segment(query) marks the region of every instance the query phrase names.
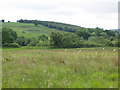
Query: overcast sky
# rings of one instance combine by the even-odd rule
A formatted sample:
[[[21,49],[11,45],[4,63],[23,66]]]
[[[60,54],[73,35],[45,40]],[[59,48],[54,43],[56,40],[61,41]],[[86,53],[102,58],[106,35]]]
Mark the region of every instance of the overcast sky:
[[[118,27],[118,14],[117,16],[118,10],[118,1],[120,0],[1,0],[0,5],[0,17],[1,19],[5,19],[5,21],[12,21],[12,22],[20,19],[41,20],[50,21],[54,21],[66,23],[70,24],[77,25],[84,27],[88,27],[93,28],[98,27],[106,29],[117,29]]]

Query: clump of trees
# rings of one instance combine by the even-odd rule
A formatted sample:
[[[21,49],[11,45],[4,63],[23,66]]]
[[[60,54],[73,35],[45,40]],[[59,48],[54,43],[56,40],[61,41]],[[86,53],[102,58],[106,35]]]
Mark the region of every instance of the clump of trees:
[[[68,34],[70,33],[66,34],[63,34],[59,32],[52,32],[50,37],[50,41],[51,45],[55,47],[70,48],[86,47],[101,47],[106,46],[110,46],[114,47],[112,46],[118,47],[120,44],[120,42],[118,40],[119,36],[118,32],[111,31],[99,30],[91,33],[90,31],[88,32],[84,30],[78,30],[80,31],[76,31],[75,33]],[[112,32],[114,33],[111,33]]]
[[[11,29],[6,27],[3,27],[2,30],[2,46],[7,47],[19,47],[19,46],[16,42],[16,41],[18,37],[17,33]]]
[[[51,46],[57,47],[68,48],[74,48],[81,47],[83,40],[83,38],[82,38],[77,35],[73,33],[69,33],[63,34],[59,32],[52,32],[50,36],[50,42]]]
[[[1,20],[3,24],[5,21],[4,19]]]
[[[91,36],[90,32],[84,29],[81,29],[75,32],[78,36],[82,37],[86,40]]]
[[[50,36],[50,45],[57,47],[60,47],[62,45],[62,41],[63,35],[61,33],[57,32],[52,32]]]
[[[2,42],[3,44],[7,43],[11,43],[15,42],[18,37],[18,36],[16,32],[9,28],[3,27],[2,30]]]
[[[17,33],[10,28],[6,27],[3,27],[2,30],[2,46],[5,47],[12,47],[16,48],[22,46],[48,46],[49,44],[49,38],[45,35],[39,35],[36,39],[35,37],[29,38],[27,38],[23,36],[18,37]]]

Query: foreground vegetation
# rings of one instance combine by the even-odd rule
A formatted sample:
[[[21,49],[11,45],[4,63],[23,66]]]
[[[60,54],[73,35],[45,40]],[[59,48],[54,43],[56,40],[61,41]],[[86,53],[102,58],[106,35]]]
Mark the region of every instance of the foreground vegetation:
[[[117,88],[118,86],[118,48],[86,48],[66,49],[37,49],[39,48],[33,49],[21,49],[3,49],[3,81],[2,79],[3,88],[54,88]]]

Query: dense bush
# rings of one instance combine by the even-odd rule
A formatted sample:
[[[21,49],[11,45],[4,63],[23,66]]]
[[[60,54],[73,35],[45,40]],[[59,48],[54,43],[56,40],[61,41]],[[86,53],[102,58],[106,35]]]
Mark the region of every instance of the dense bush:
[[[27,43],[27,46],[37,46],[37,45],[39,42],[37,38],[33,37],[32,39],[31,37],[31,41],[28,45]]]
[[[5,47],[16,48],[18,48],[21,46],[19,44],[15,43],[6,43],[1,46]]]
[[[61,47],[68,48],[76,48],[81,47],[82,41],[84,39],[75,34],[64,34],[62,39],[62,43]]]
[[[50,45],[57,47],[68,48],[72,48],[87,47],[96,47],[111,46],[118,46],[119,45],[118,42],[113,40],[112,42],[108,39],[104,38],[106,37],[98,36],[100,37],[96,36],[92,36],[87,39],[89,40],[86,40],[82,37],[80,37],[77,35],[73,33],[71,34],[62,34],[57,32],[56,34],[56,32],[52,32],[51,35],[51,40],[52,44]]]
[[[17,33],[10,28],[4,27],[2,29],[2,44],[9,43],[14,43],[18,37]]]
[[[88,42],[84,42],[83,45],[83,47],[101,47],[105,46],[105,45],[97,43]]]
[[[83,43],[83,38],[82,38],[77,35],[73,33],[69,34],[71,33],[67,34],[69,33],[65,34],[64,34],[57,32],[52,32],[51,34],[50,41],[52,46],[63,48],[76,48],[81,47],[82,41]]]
[[[81,29],[75,32],[75,33],[81,37],[85,38],[83,39],[87,39],[91,36],[90,32],[89,32],[85,29]]]
[[[26,38],[23,36],[19,37],[18,37],[16,41],[16,43],[17,43],[22,46],[27,46],[31,41],[31,39],[27,38]]]
[[[57,32],[52,32],[50,36],[50,45],[57,47],[60,47],[62,45],[62,41],[63,35],[61,33]]]
[[[37,46],[39,42],[37,41],[33,41],[35,42],[31,42],[26,46]]]

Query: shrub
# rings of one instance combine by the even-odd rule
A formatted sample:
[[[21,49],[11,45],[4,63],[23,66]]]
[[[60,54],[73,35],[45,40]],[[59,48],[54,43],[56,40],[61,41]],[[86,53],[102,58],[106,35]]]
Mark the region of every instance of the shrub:
[[[106,46],[104,44],[94,43],[90,42],[92,43],[88,42],[84,42],[83,45],[83,47],[101,47]]]
[[[30,42],[27,46],[38,46],[36,45],[40,42],[36,41],[34,41]]]
[[[31,41],[32,40],[23,36],[19,37],[18,38],[16,41],[16,43],[17,43],[22,46],[27,46]]]
[[[6,43],[1,46],[6,47],[16,48],[19,48],[21,46],[19,44],[15,43]]]

